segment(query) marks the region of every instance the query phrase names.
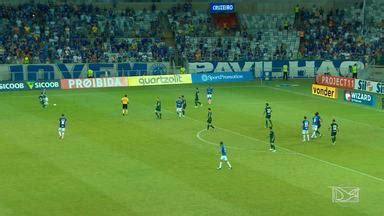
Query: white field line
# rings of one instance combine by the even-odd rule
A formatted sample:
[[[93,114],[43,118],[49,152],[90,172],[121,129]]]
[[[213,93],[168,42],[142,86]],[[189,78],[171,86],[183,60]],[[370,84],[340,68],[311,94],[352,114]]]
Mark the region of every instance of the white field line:
[[[264,87],[270,88],[272,89],[281,91],[298,95],[307,97],[311,97],[312,99],[312,95],[310,95],[298,92],[291,91],[284,89],[279,88],[271,86],[264,85]],[[361,108],[376,112],[384,112],[384,110],[372,108],[364,106],[360,105],[362,106],[355,105],[358,106],[360,108]],[[335,100],[334,102],[333,100],[333,102],[345,105],[346,104],[340,101]],[[356,122],[357,123],[366,124],[361,122],[360,122]],[[347,119],[348,120],[355,122],[354,121],[353,120]]]
[[[220,144],[216,143],[206,140],[201,137],[201,133],[208,130],[204,129],[202,131],[201,129],[198,133],[197,131],[196,137],[201,141],[207,144],[218,147],[219,145]],[[234,147],[230,146],[232,147],[227,146],[227,148],[232,149],[240,150],[244,150],[245,149]],[[254,151],[261,152],[266,152],[266,150],[256,150]]]
[[[368,124],[363,122],[355,121],[354,120],[341,117],[336,117],[338,118],[347,121],[362,125],[369,127],[373,127],[377,129],[384,129],[383,127],[372,125]],[[269,86],[264,86],[272,89],[281,91],[298,95],[307,97],[311,97],[311,95],[307,95],[302,93],[290,91],[289,90],[281,89],[275,87]],[[371,111],[384,112],[384,110],[380,110],[378,109],[361,106],[360,108],[362,108],[367,109]],[[345,104],[339,101],[333,101],[333,102],[341,104]]]
[[[91,93],[85,90],[99,90],[96,88],[89,88],[87,89],[67,89],[63,90],[59,89],[49,89],[47,91],[48,97],[61,96],[73,96],[74,94],[71,93],[75,93],[75,95],[89,95]],[[40,96],[40,91],[36,89],[31,91],[27,90],[21,91],[7,91],[12,94],[8,94],[7,96],[22,97],[34,97],[38,98],[39,94]],[[186,88],[159,88],[162,86],[135,86],[135,89],[139,88],[143,88],[144,89],[150,87],[157,91],[173,91],[182,90]],[[242,88],[262,88],[265,86],[255,85],[240,85],[238,86],[218,86],[214,88],[217,89],[223,89]],[[115,88],[109,88],[111,89],[115,89],[124,88],[124,91],[128,91],[131,90],[127,87],[117,87]],[[30,94],[22,94],[25,92],[32,92],[37,93],[32,95]],[[61,93],[55,93],[59,91],[60,90]],[[51,93],[49,93],[53,91],[55,92]],[[192,87],[195,88],[195,86]]]
[[[50,99],[53,97],[58,96],[69,96],[84,95],[90,95],[90,92],[77,92],[74,94],[73,94],[67,90],[62,90],[64,91],[68,91],[68,93],[50,93],[48,90],[47,94]],[[16,97],[31,98],[35,98],[37,99],[40,94],[40,92],[39,91],[35,91],[36,94],[30,95],[32,94],[18,94],[15,92],[12,94],[6,95],[9,96]],[[19,91],[18,93],[20,93]]]
[[[204,138],[201,137],[201,133],[208,130],[204,129],[197,132],[196,137],[201,141],[207,144],[218,147],[219,145],[219,143],[215,143],[204,139]],[[241,150],[245,150],[254,152],[259,153],[267,153],[270,151],[266,150],[260,150],[252,149],[240,148],[226,145],[226,148],[230,149]],[[278,152],[278,154],[295,154],[297,153],[291,152]]]
[[[328,165],[331,166],[335,167],[361,175],[384,183],[384,179],[371,175],[368,174],[354,169],[343,166],[327,161],[318,158],[302,153],[283,147],[279,146],[278,148],[285,150],[289,152],[294,153],[305,158],[320,162]],[[266,143],[265,141],[252,137],[227,129],[223,128],[216,127],[218,128],[236,135],[242,136],[256,141]],[[283,91],[295,94],[308,97],[312,97],[309,95],[303,94],[286,90],[264,85],[263,87],[267,87],[273,89],[281,91]],[[356,123],[357,123],[365,125],[369,125],[361,122],[356,122],[352,120],[348,119],[345,119]],[[187,118],[197,122],[203,122],[189,117],[185,117]],[[372,111],[376,111],[383,112],[382,110],[369,109]],[[175,113],[164,109],[163,110],[168,112],[171,113]],[[251,87],[257,87],[255,86],[247,86],[248,88]],[[335,101],[335,102],[340,103],[342,102]],[[27,96],[31,96],[33,95],[29,95]],[[365,108],[368,109],[370,108]]]
[[[384,179],[366,173],[350,168],[327,161],[318,158],[302,153],[283,147],[279,146],[277,147],[279,148],[289,152],[294,153],[299,156],[326,164],[335,167],[357,174],[376,180],[384,183]],[[255,141],[264,143],[268,144],[268,143],[262,140],[246,135],[237,132],[232,130],[219,127],[216,126],[216,128],[229,132],[233,134],[247,138]],[[186,118],[193,120],[197,122],[203,122],[190,117],[185,116],[187,117]],[[169,112],[171,111],[166,111]]]
[[[342,169],[358,174],[383,182],[384,182],[384,179],[382,178],[377,177],[360,171],[350,168],[340,165],[327,161],[314,157],[309,155],[292,150],[284,147],[279,146],[280,149],[283,149],[289,152],[291,152],[306,158],[316,161],[320,162]],[[242,134],[239,133],[228,129],[223,129],[222,127],[222,129],[234,134],[248,138],[259,142],[263,142],[266,143],[266,142],[259,139]]]
[[[208,130],[204,129],[202,130],[201,130],[198,132],[196,134],[197,139],[198,139],[203,142],[210,145],[218,147],[216,146],[219,146],[219,144],[206,140],[202,138],[201,137],[201,133]],[[232,149],[238,149],[240,148],[226,146],[227,148]]]
[[[283,147],[279,146],[277,147],[288,152],[294,153],[302,157],[312,160],[320,162],[326,164],[330,166],[336,167],[350,172],[364,176],[384,183],[384,179],[353,169],[327,161],[318,158],[302,153]],[[235,131],[223,128],[217,127],[215,128],[217,128],[231,133],[240,136],[259,142],[265,143],[268,144],[268,143],[262,140],[242,134]],[[285,91],[291,93],[308,97],[310,97],[310,95],[302,94],[290,91],[268,86],[266,87],[271,88],[276,90]],[[199,120],[186,116],[186,118],[200,123],[204,121]],[[169,113],[173,113],[174,115],[174,112],[164,109],[163,110]],[[365,123],[359,122],[355,122],[357,123],[365,125]],[[148,106],[149,105],[143,104],[144,106]],[[214,143],[208,142],[212,145]],[[249,86],[248,88],[251,87],[255,87],[253,86]]]

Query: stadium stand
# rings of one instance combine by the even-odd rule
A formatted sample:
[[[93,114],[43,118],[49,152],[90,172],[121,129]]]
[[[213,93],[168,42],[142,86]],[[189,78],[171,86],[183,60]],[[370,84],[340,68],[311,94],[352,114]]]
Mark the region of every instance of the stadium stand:
[[[346,9],[334,9],[326,12],[321,8],[314,7],[310,9],[301,8],[300,16],[297,22],[297,29],[304,32],[300,49],[301,57],[315,59],[358,59],[366,62],[370,62],[371,58],[376,59],[383,49],[382,40],[383,42],[382,27],[380,30],[375,27],[378,23],[370,14],[373,8],[381,8],[374,2],[366,8],[366,14],[368,18],[365,24],[362,23],[362,4],[358,3]]]
[[[0,5],[0,63],[51,63],[62,62],[66,63],[89,62],[162,61],[170,61],[176,54],[183,62],[190,61],[236,60],[257,59],[263,60],[286,59],[357,59],[372,63],[384,62],[382,56],[384,40],[383,33],[384,22],[383,18],[384,4],[381,0],[373,0],[365,5],[360,3],[354,4],[349,8],[335,8],[328,10],[318,7],[307,8],[297,5],[288,13],[240,13],[224,18],[236,24],[229,27],[207,11],[194,9],[190,2],[178,4],[166,10],[159,10],[154,3],[146,9],[141,9],[105,7],[86,4],[36,4]],[[166,39],[162,36],[169,30],[171,38]],[[361,19],[363,6],[365,10],[365,19]]]
[[[252,47],[256,47],[264,52],[261,54],[268,59],[290,59],[297,58],[297,54],[300,42],[298,37],[296,31],[292,28],[294,20],[294,15],[288,14],[263,14],[259,15],[249,14],[242,14],[240,17],[243,22],[247,27],[249,34],[255,37],[257,39],[251,42]]]
[[[2,53],[0,61],[4,63],[15,63],[22,62],[26,63],[75,62],[102,62],[131,60],[136,61],[156,60],[161,61],[168,59],[168,47],[159,39],[158,11],[151,11],[147,10],[137,11],[128,8],[119,12],[111,8],[101,8],[91,5],[60,5],[51,3],[47,5],[39,4],[24,4],[17,6],[0,6],[0,12],[1,22],[0,29],[3,33],[0,38]]]

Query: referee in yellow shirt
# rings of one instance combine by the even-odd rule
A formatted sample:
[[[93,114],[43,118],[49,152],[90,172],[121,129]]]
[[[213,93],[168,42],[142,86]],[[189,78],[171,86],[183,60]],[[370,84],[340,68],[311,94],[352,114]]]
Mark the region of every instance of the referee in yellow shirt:
[[[128,114],[128,110],[127,110],[128,108],[129,100],[127,96],[128,95],[123,95],[125,96],[121,98],[122,108],[122,112],[123,116],[124,116]]]

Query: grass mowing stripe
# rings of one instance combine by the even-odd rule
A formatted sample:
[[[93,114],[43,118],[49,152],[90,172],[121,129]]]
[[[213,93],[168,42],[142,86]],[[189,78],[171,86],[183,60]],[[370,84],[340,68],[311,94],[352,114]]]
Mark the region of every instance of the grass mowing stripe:
[[[329,165],[343,169],[349,171],[365,176],[379,181],[384,183],[384,179],[374,176],[368,174],[360,171],[356,170],[343,166],[327,161],[321,159],[305,154],[299,152],[283,147],[280,146],[278,147],[287,151],[291,152],[306,158],[324,163]],[[259,139],[242,134],[228,129],[223,129],[237,135],[247,137],[250,139],[255,139],[253,140],[266,143],[268,143]]]
[[[374,176],[368,174],[360,171],[343,166],[327,161],[321,159],[305,154],[283,147],[279,146],[277,147],[293,153],[297,153],[296,154],[306,158],[324,163],[329,165],[343,169],[349,171],[365,176],[379,181],[384,183],[384,179]],[[228,130],[227,131],[237,135],[247,137],[250,139],[254,139],[255,141],[267,143],[267,142],[261,140],[256,138],[245,135],[239,133],[228,129],[224,129],[224,130]]]
[[[384,179],[366,173],[350,168],[340,165],[327,161],[318,158],[302,153],[284,147],[278,146],[278,148],[280,148],[289,152],[294,153],[301,156],[306,158],[309,159],[327,164],[331,166],[337,167],[354,173],[356,174],[360,174],[361,175],[384,183]],[[267,144],[269,144],[268,143],[262,140],[246,135],[240,133],[229,129],[218,127],[216,125],[216,128],[229,132],[233,134],[237,135],[254,140],[254,141],[261,142]],[[199,120],[186,116],[186,118],[198,122],[204,122],[200,120]],[[170,113],[175,113],[168,110],[164,109],[163,110]]]
[[[208,130],[204,129],[197,132],[196,137],[201,141],[205,143],[210,145],[215,146],[216,146],[217,148],[218,144],[204,139],[202,138],[201,137],[201,133]],[[254,152],[268,152],[266,151],[261,150],[247,149],[239,148],[230,146],[226,147],[229,149],[244,150],[250,150]]]
[[[298,95],[303,96],[309,97],[312,98],[312,95],[309,95],[302,93],[281,89],[274,87],[269,86],[265,86],[265,87],[281,91]],[[355,123],[363,125],[369,127],[373,127],[373,125],[367,124],[362,122],[356,121],[349,119],[341,117],[338,117],[338,118]],[[384,110],[380,110],[372,108],[360,106],[362,107],[358,107],[360,108],[369,109],[371,111],[384,112]],[[339,101],[335,101],[333,102],[341,104],[345,105],[345,104]],[[375,126],[375,128],[383,129],[384,131],[384,128],[379,126]]]
[[[89,95],[89,90],[99,90],[96,88],[92,88],[90,89],[70,89],[68,90],[54,89],[54,91],[60,91],[60,93],[54,93],[51,95],[56,96],[68,96],[74,92],[72,91],[83,91],[81,92],[76,92],[76,95]],[[10,92],[8,93],[12,93],[7,96],[12,96],[20,98],[21,97],[27,97],[27,98],[31,97],[35,97],[37,101],[39,93],[39,92],[40,91],[37,90],[33,91],[26,91],[29,93],[37,92],[33,95],[27,94],[22,95],[18,94],[20,93],[19,91],[15,92]],[[215,89],[224,89],[243,88],[260,88],[264,86],[246,85],[240,85],[238,86],[215,86]],[[155,88],[156,91],[168,91],[185,90],[185,88],[177,88],[171,87],[173,88],[166,88],[170,86],[151,86],[151,87]],[[132,89],[134,88],[143,88],[147,86],[141,86],[135,87],[137,86],[133,87],[117,87],[112,89],[134,90]],[[190,86],[194,88],[197,86],[202,87],[202,85],[192,85]],[[49,97],[50,95],[50,91],[47,91],[48,95]]]
[[[154,87],[91,89],[72,91],[49,90],[49,94],[56,105],[44,110],[38,105],[36,92],[24,92],[20,94],[36,96],[18,99],[3,93],[1,97],[4,106],[0,107],[4,114],[0,119],[5,133],[0,142],[4,156],[2,166],[6,171],[1,176],[2,181],[19,182],[21,188],[25,179],[29,179],[30,168],[21,164],[14,168],[13,161],[23,160],[28,164],[35,164],[35,159],[21,155],[17,149],[20,145],[66,169],[125,205],[133,208],[127,213],[124,208],[112,204],[96,194],[89,192],[83,193],[75,197],[89,196],[92,201],[80,200],[71,213],[63,209],[73,207],[67,188],[77,184],[80,192],[89,191],[79,183],[68,181],[54,189],[61,202],[50,204],[43,202],[51,199],[51,188],[42,188],[37,200],[26,206],[16,200],[26,196],[2,187],[0,203],[5,204],[4,208],[30,210],[37,215],[126,215],[279,215],[382,215],[382,209],[379,203],[384,192],[381,183],[365,176],[301,156],[291,157],[292,153],[279,148],[276,153],[268,153],[269,142],[267,131],[264,127],[263,103],[270,102],[275,109],[277,144],[305,154],[383,178],[384,174],[379,167],[384,149],[380,141],[383,137],[382,130],[339,119],[342,129],[339,141],[341,145],[331,146],[327,136],[306,145],[300,142],[299,132],[302,115],[312,113],[311,110],[321,110],[326,125],[333,116],[339,116],[374,125],[384,126],[380,121],[381,113],[367,111],[356,106],[344,105],[315,96],[305,97],[260,86],[260,82],[244,83],[244,88],[233,87],[243,84],[229,83],[223,85],[211,84],[215,91],[214,103],[207,106],[204,98],[206,85],[193,85]],[[331,192],[328,186],[355,186],[361,189],[360,203],[339,205],[331,202]],[[217,144],[222,140],[235,149],[228,149],[229,156],[235,167],[234,171],[217,172],[216,168],[220,154]],[[199,134],[202,139],[215,144],[208,144],[196,138],[196,133],[206,128],[206,111],[209,106],[214,110],[214,124],[266,142],[261,142],[219,129],[203,131]],[[62,110],[69,118],[68,136],[63,145],[58,143],[56,138],[57,120]],[[174,111],[175,99],[184,94],[188,102],[187,116],[201,121],[195,121],[185,118],[179,119]],[[310,94],[310,80],[293,81],[294,86],[279,85],[283,89]],[[121,116],[120,98],[126,92],[131,98],[130,114],[126,117]],[[173,112],[163,111],[163,120],[156,120],[154,110],[156,97],[160,97],[164,108]],[[199,86],[205,108],[193,109],[194,88]],[[32,187],[25,188],[26,195],[33,195],[40,182],[36,181]],[[266,84],[277,88],[280,80]],[[91,214],[83,211],[89,209],[89,204],[93,205]],[[266,153],[256,153],[251,150],[266,150]],[[68,95],[55,97],[55,93]],[[15,215],[25,215],[15,210]],[[56,209],[60,203],[61,213]],[[47,175],[43,169],[39,174]],[[24,131],[23,136],[17,135]]]
[[[225,148],[237,150],[251,151],[253,153],[269,153],[269,151],[265,150],[260,150],[245,148],[240,148],[229,146],[228,146]],[[204,129],[199,131],[196,134],[196,138],[203,142],[212,146],[218,146],[218,144],[207,140],[201,137],[201,133],[208,130]],[[297,154],[294,152],[281,152],[280,151],[277,153],[274,154]]]
[[[284,149],[287,151],[293,152],[310,159],[318,161],[337,167],[362,175],[375,179],[379,181],[384,182],[384,179],[374,176],[368,174],[363,172],[346,167],[327,161],[301,153],[292,150],[287,148],[281,147],[279,145],[279,148]],[[267,87],[268,88],[285,92],[292,93],[298,95],[309,97],[313,97],[311,95],[307,95],[307,94],[290,91],[266,85],[263,85],[263,87]],[[268,143],[259,139],[242,134],[239,133],[228,129],[222,128],[218,128],[229,132],[230,132],[234,134],[250,138],[256,141],[264,143]],[[346,119],[363,125],[369,125],[361,122],[352,121],[354,120]],[[187,117],[188,118],[198,122],[202,122],[202,121]],[[252,87],[260,87],[258,86],[246,86],[247,88]],[[232,88],[237,88],[233,86],[232,86],[227,88],[231,89]],[[164,110],[168,112],[173,113],[173,112],[163,109]],[[342,104],[341,102],[335,101],[336,102]],[[147,106],[149,106],[145,104],[141,105]],[[368,108],[364,107],[366,109],[370,109]],[[371,109],[369,110],[374,110],[372,109]]]

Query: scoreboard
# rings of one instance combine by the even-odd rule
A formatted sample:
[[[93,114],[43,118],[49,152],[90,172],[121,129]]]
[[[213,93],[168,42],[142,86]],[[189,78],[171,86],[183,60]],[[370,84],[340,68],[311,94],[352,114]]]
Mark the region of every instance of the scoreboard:
[[[210,12],[213,13],[233,13],[235,11],[235,7],[233,3],[211,3],[210,6]]]

